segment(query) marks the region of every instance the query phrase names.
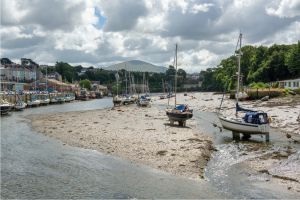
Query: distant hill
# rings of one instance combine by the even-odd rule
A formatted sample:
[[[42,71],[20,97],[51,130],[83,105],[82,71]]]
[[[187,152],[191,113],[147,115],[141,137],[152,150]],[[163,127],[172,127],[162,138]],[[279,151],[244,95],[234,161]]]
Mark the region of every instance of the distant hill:
[[[115,71],[119,70],[124,69],[128,71],[148,72],[163,73],[165,73],[167,69],[166,67],[157,66],[143,61],[137,60],[130,60],[132,61],[128,61],[120,63],[106,67],[103,69]]]

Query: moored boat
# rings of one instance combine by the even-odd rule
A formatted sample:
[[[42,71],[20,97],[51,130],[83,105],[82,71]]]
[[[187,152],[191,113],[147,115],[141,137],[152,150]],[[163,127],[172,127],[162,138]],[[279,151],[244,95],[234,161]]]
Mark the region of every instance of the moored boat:
[[[20,100],[19,100],[15,103],[14,108],[16,111],[20,111],[25,109],[27,105],[24,101]]]
[[[145,107],[150,105],[150,100],[145,97],[146,96],[142,96],[138,99],[137,104],[138,106]]]
[[[239,50],[237,51],[238,63],[237,87],[235,96],[236,102],[236,113],[235,117],[231,117],[225,116],[219,113],[218,116],[223,128],[232,131],[234,139],[239,139],[239,134],[242,133],[244,138],[247,139],[251,137],[251,134],[264,134],[266,137],[266,141],[269,141],[269,129],[270,129],[269,125],[270,121],[266,112],[260,111],[256,111],[243,108],[239,106],[239,100],[242,100],[243,94],[239,89],[240,85],[241,57],[242,56],[241,47],[242,34],[240,34],[238,42],[239,46]],[[240,117],[238,112],[247,112],[243,117]],[[221,110],[221,105],[220,108]]]
[[[43,105],[48,105],[50,102],[49,95],[47,94],[41,94],[40,97],[39,101],[40,99],[40,104]]]
[[[113,98],[113,102],[114,106],[116,106],[121,105],[123,101],[122,97],[121,97],[117,95],[118,96],[114,96]]]
[[[10,112],[12,107],[10,103],[4,99],[0,99],[0,105],[1,111],[1,115],[5,115],[9,113]]]
[[[38,106],[40,105],[40,100],[36,98],[38,97],[36,95],[32,95],[30,100],[28,102],[27,100],[27,105],[31,107]]]
[[[175,56],[175,64],[176,68],[175,75],[175,104],[174,108],[168,109],[166,110],[166,114],[168,117],[171,125],[173,125],[176,120],[180,126],[186,126],[186,120],[191,119],[193,116],[193,110],[189,108],[187,104],[177,104],[177,98],[176,94],[177,90],[177,45],[176,43]],[[170,96],[172,95],[170,94],[169,94]]]

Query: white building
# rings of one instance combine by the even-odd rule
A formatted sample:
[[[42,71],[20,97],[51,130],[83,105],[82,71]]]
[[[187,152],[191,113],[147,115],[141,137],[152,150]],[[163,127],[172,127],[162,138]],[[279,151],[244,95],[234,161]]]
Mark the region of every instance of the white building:
[[[279,86],[280,88],[291,89],[296,89],[300,88],[300,76],[299,78],[291,80],[287,80],[277,81],[279,82]]]

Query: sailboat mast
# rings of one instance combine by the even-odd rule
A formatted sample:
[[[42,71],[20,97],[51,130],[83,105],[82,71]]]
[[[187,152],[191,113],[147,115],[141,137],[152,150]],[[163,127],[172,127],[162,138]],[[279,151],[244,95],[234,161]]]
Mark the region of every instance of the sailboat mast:
[[[125,93],[126,91],[126,96],[128,94],[127,81],[127,72],[125,70],[125,75],[126,89]]]
[[[47,65],[46,67],[46,91],[48,91],[48,86],[47,83],[48,85],[47,78]]]
[[[239,46],[238,61],[238,71],[237,82],[237,86],[236,99],[236,103],[238,103],[239,99],[240,83],[240,77],[241,65],[240,67],[241,63],[241,58],[242,54],[241,50],[242,40],[242,33],[240,33],[239,38]]]
[[[175,108],[177,103],[176,97],[177,99],[177,93],[176,95],[177,89],[177,45],[176,43],[175,54],[175,59],[176,57],[175,64],[176,68],[175,69]]]

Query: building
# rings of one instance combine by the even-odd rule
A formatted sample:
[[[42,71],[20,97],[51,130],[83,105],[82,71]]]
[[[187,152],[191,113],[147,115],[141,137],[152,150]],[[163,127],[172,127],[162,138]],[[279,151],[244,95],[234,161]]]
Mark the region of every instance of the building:
[[[21,58],[21,64],[17,64],[11,61],[7,58],[1,58],[0,76],[1,86],[1,90],[23,90],[25,84],[30,83],[42,77],[42,74],[40,70],[39,65],[31,60],[32,59]]]
[[[47,78],[50,79],[54,79],[60,81],[62,81],[62,77],[58,72],[55,72],[47,74]]]
[[[290,89],[296,89],[300,88],[300,76],[299,78],[290,80],[286,80],[278,81],[279,85],[279,88]]]

